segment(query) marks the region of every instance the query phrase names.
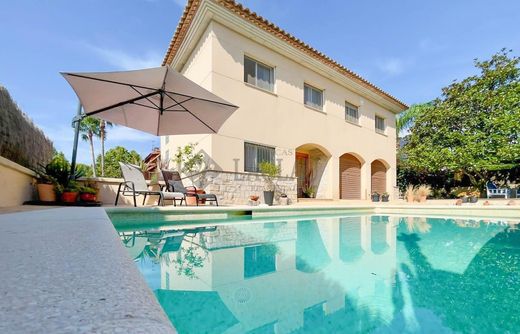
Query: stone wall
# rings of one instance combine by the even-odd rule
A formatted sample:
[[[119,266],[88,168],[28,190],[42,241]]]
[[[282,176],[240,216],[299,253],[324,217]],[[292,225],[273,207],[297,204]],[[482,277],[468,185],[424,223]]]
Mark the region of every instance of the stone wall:
[[[250,195],[255,195],[260,196],[259,202],[264,203],[263,194],[265,183],[264,177],[260,174],[252,173],[232,172],[211,170],[207,170],[186,178],[183,181],[185,185],[192,184],[203,189],[208,193],[216,194],[220,204],[248,204]],[[281,193],[285,193],[289,200],[289,204],[297,202],[297,179],[294,177],[277,177],[274,182],[276,186],[274,205],[279,204],[279,197]]]
[[[254,195],[260,196],[259,202],[263,203],[263,192],[265,184],[264,179],[261,174],[249,173],[240,173],[210,170],[207,170],[189,177],[183,178],[183,182],[185,186],[195,185],[197,187],[203,189],[208,193],[216,194],[220,204],[248,204],[249,200],[249,196]],[[113,205],[116,197],[118,185],[124,179],[110,178],[83,178],[82,181],[94,183],[99,190],[97,199],[105,205]],[[289,204],[296,203],[297,199],[296,189],[297,185],[296,178],[290,177],[278,177],[275,181],[276,186],[275,199],[274,204],[279,205],[279,197],[281,193],[287,194],[289,200]],[[133,205],[131,197],[120,196],[120,205]],[[147,205],[154,205],[157,201],[157,196],[149,196],[147,199]],[[138,206],[142,205],[142,196],[138,196],[137,201]],[[158,186],[154,186],[153,190],[159,190]],[[166,201],[166,205],[171,204],[171,201]]]
[[[285,222],[275,222],[271,223],[236,225],[237,226],[228,225],[218,226],[215,232],[203,233],[201,237],[204,241],[205,248],[210,250],[233,247],[241,247],[269,243],[275,244],[280,241],[295,240],[297,236],[296,224]]]

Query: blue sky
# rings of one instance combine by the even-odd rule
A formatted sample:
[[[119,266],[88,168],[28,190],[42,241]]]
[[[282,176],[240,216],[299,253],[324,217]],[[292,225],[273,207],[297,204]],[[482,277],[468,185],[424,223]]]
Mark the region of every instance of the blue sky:
[[[429,1],[403,0],[386,1],[380,0],[323,0],[319,2],[307,0],[244,0],[243,4],[405,102],[409,104],[427,101],[439,96],[441,88],[455,79],[460,79],[474,72],[473,58],[486,58],[503,47],[510,48],[518,55],[520,48],[520,0],[458,0],[433,0]],[[73,134],[70,123],[77,106],[75,94],[58,71],[105,71],[159,66],[182,12],[185,0],[121,0],[117,1],[95,0],[54,0],[50,1],[30,0],[4,1],[0,15],[0,34],[2,45],[0,56],[0,84],[6,86],[18,104],[53,140],[57,149],[70,155]],[[158,143],[158,138],[122,127],[110,129],[107,146],[123,145],[145,155]],[[80,143],[79,161],[89,163],[88,145]]]

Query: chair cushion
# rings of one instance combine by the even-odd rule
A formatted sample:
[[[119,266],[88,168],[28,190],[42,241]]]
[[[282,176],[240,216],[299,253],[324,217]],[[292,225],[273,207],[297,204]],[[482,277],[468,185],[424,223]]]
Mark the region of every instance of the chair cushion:
[[[182,199],[184,198],[184,194],[179,192],[162,192],[163,197],[165,200]]]
[[[175,192],[179,192],[184,194],[188,192],[187,190],[184,186],[181,180],[169,180],[168,183],[171,189]]]
[[[488,189],[492,190],[497,189],[499,188],[492,182],[488,182],[486,185]]]
[[[197,197],[200,199],[216,199],[216,195],[212,194],[197,194]]]

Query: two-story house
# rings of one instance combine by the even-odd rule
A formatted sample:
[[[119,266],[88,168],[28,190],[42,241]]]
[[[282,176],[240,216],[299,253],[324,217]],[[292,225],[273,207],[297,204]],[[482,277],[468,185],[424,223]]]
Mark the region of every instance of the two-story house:
[[[176,135],[161,138],[161,149],[163,156],[172,157],[178,147],[197,142],[197,149],[204,153],[207,159],[207,169],[253,176],[259,172],[258,166],[261,161],[270,161],[281,165],[282,176],[295,178],[294,195],[301,197],[315,190],[316,198],[339,199],[367,199],[372,192],[388,192],[393,197],[396,183],[396,114],[408,108],[405,104],[275,25],[233,1],[225,0],[189,0],[164,59],[164,65],[170,66],[190,79],[239,107],[216,134],[202,135]],[[252,189],[240,190],[244,196]],[[239,196],[235,196],[233,202],[240,202]]]

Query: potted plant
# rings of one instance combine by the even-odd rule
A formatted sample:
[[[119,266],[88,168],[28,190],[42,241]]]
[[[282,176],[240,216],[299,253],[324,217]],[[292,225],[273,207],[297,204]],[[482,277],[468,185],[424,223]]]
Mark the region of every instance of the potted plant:
[[[410,184],[411,185],[408,185],[405,191],[405,197],[408,203],[413,203],[415,198],[416,190],[415,186]]]
[[[265,204],[272,206],[273,204],[275,187],[274,180],[280,174],[281,170],[280,166],[270,162],[264,161],[259,164],[259,168],[264,177],[265,182],[264,199]]]
[[[281,193],[280,196],[279,201],[281,206],[282,205],[288,205],[288,197],[285,193]]]
[[[95,202],[97,198],[96,196],[97,192],[97,189],[93,187],[84,185],[86,186],[84,186],[80,187],[79,192],[80,200],[86,202]]]
[[[460,199],[462,203],[466,203],[468,202],[468,198],[467,193],[468,192],[463,191],[459,192],[456,196]]]
[[[55,202],[58,194],[60,194],[63,187],[61,185],[65,184],[68,182],[70,174],[70,166],[63,153],[56,153],[47,165],[40,165],[34,170],[37,174],[37,187],[40,200],[46,202]]]
[[[380,194],[378,192],[374,192],[371,194],[371,198],[372,202],[379,202],[380,200]]]
[[[70,180],[67,184],[63,189],[63,191],[61,195],[61,198],[62,202],[67,203],[72,203],[76,202],[79,194],[80,187],[76,181]]]
[[[56,197],[54,181],[50,176],[45,173],[44,169],[40,170],[34,170],[37,174],[37,189],[39,200],[43,202],[56,202]]]
[[[476,189],[470,192],[469,193],[469,197],[468,199],[470,203],[477,203],[478,199],[478,198],[480,195],[480,191]]]
[[[417,196],[420,203],[422,203],[426,202],[427,198],[431,193],[431,187],[428,185],[420,185],[417,189]]]
[[[381,198],[382,202],[388,202],[389,200],[389,193],[385,192],[381,195]]]
[[[315,198],[316,196],[316,191],[315,187],[314,187],[310,185],[304,185],[302,191],[305,197],[308,198]]]

